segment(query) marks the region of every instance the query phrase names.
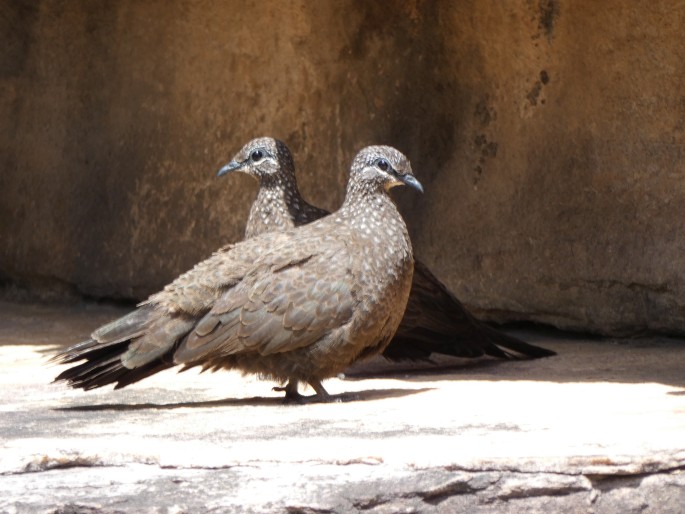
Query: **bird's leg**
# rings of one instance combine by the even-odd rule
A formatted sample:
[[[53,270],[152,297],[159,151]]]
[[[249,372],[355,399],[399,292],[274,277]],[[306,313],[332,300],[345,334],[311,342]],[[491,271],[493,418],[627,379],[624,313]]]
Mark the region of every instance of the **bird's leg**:
[[[327,392],[319,380],[309,380],[308,382],[311,387],[315,390],[316,394],[312,400],[317,402],[321,402],[323,403],[332,401],[331,396]]]
[[[311,396],[307,396],[301,395],[298,391],[298,380],[293,379],[289,379],[288,383],[284,386],[278,387],[273,387],[273,391],[285,392],[285,403],[297,403],[301,404],[312,403],[324,403],[332,401],[332,399],[319,380],[311,380],[307,383],[315,390],[316,394]]]
[[[304,403],[306,398],[298,392],[298,380],[290,379],[285,386],[277,387],[273,387],[273,391],[285,392],[285,403]]]

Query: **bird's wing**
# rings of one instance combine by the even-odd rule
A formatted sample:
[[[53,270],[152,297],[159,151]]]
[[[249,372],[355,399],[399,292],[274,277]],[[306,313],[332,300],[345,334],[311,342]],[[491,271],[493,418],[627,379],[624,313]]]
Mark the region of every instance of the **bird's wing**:
[[[412,288],[406,311],[393,340],[383,353],[389,360],[428,359],[432,353],[464,357],[477,357],[485,355],[506,359],[531,357],[535,358],[555,355],[552,351],[532,345],[498,331],[473,317],[446,286],[432,274],[426,265],[416,259],[414,269]]]
[[[139,305],[151,305],[170,313],[180,313],[192,316],[201,316],[208,312],[224,291],[236,285],[248,274],[263,253],[273,250],[289,240],[285,233],[269,233],[260,237],[225,246],[180,276],[158,293],[154,294]]]
[[[206,358],[250,352],[256,352],[263,355],[291,351],[314,343],[333,329],[342,326],[351,319],[356,301],[356,286],[349,263],[350,254],[328,246],[324,251],[284,251],[272,259],[260,259],[258,266],[241,282],[227,291],[198,323],[174,354],[175,363],[192,363]]]
[[[453,332],[455,325],[468,325],[473,318],[454,295],[443,283],[432,274],[428,267],[419,260],[415,260],[411,294],[403,321],[404,327],[419,326],[430,328],[434,332],[449,334]]]
[[[152,296],[135,311],[148,314],[139,321],[135,313],[101,328],[93,334],[93,339],[102,341],[113,340],[121,332],[132,341],[120,358],[125,367],[132,369],[140,367],[174,350],[175,346],[193,330],[198,321],[213,308],[224,292],[231,289],[250,273],[264,248],[269,248],[273,251],[283,239],[283,235],[276,234],[257,241],[247,242],[226,246],[179,277],[162,291]],[[129,319],[138,323],[130,329],[127,328]],[[120,336],[118,340],[127,339]],[[139,330],[134,334],[133,329]]]
[[[173,365],[173,353],[176,348],[225,294],[242,281],[258,263],[260,253],[267,252],[275,265],[279,262],[279,245],[283,236],[278,234],[256,241],[243,243],[223,248],[166,287],[163,291],[152,296],[131,313],[96,330],[88,340],[63,350],[54,357],[55,362],[71,363],[81,360],[87,361],[61,373],[56,380],[66,380],[73,386],[88,389],[116,382],[118,387],[122,387]],[[292,259],[307,255],[306,249],[291,248],[290,255]]]

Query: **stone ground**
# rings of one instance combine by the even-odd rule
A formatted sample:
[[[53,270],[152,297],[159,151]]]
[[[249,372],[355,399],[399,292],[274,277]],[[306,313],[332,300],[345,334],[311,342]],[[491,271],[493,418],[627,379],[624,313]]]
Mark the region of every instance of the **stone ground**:
[[[538,361],[507,362],[449,360],[434,366],[390,366],[376,360],[325,383],[339,403],[300,406],[284,405],[270,383],[232,373],[205,374],[165,372],[124,390],[75,391],[50,382],[61,368],[46,363],[56,347],[79,340],[96,326],[126,311],[121,308],[94,304],[66,306],[0,302],[0,513],[261,512],[320,513],[332,512],[619,513],[677,513],[685,510],[685,341],[659,337],[624,340],[598,339],[540,329],[512,330],[517,335],[557,351],[559,356]]]

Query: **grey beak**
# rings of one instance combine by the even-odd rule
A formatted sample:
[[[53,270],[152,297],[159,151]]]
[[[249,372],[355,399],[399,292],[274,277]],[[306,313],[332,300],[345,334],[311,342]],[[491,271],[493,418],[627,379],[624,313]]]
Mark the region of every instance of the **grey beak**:
[[[219,177],[225,174],[236,170],[242,167],[244,163],[239,162],[235,160],[232,160],[227,164],[220,169],[217,173],[217,177]]]
[[[424,192],[423,188],[419,181],[412,175],[407,174],[403,176],[398,177],[400,181],[401,181],[406,185],[422,193]]]

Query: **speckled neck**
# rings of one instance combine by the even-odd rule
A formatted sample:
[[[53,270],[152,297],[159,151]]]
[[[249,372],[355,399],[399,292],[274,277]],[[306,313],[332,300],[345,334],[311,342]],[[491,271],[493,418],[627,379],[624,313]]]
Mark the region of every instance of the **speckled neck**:
[[[303,201],[293,175],[284,174],[274,174],[261,178],[258,195],[251,209],[246,228],[245,237],[250,238],[265,232],[288,229],[296,226],[296,217],[302,207]]]

